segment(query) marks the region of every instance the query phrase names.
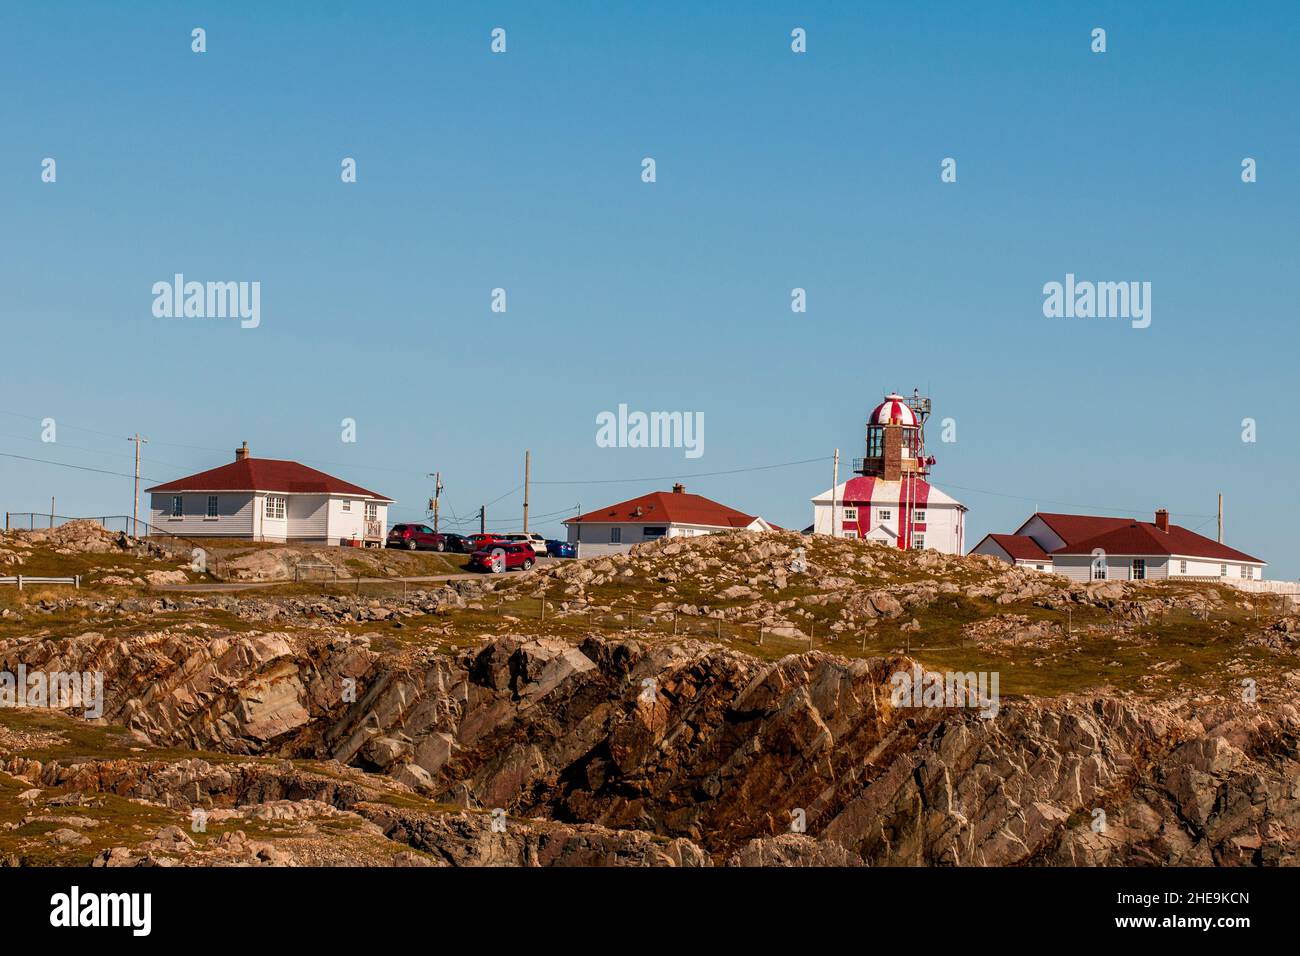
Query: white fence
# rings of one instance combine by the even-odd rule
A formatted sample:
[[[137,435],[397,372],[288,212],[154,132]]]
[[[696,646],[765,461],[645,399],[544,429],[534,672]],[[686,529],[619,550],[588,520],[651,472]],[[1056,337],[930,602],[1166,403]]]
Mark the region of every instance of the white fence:
[[[1300,581],[1256,580],[1241,580],[1225,578],[1221,582],[1248,592],[1276,594],[1294,596],[1300,596]]]
[[[61,577],[17,575],[0,577],[0,585],[15,585],[20,592],[26,585],[70,584],[79,589],[81,576]]]

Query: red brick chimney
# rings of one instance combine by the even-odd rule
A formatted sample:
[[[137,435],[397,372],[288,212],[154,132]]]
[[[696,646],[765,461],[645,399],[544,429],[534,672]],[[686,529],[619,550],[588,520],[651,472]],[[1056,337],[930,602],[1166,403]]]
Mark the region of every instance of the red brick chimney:
[[[892,423],[884,426],[883,449],[883,481],[900,481],[902,469],[902,429],[900,425]]]
[[[685,492],[685,488],[683,484],[679,482],[674,484],[671,491],[675,494],[682,494]]]
[[[1168,533],[1169,528],[1169,512],[1165,509],[1158,509],[1155,513],[1155,524],[1158,530]]]
[[[246,460],[249,456],[249,451],[247,441],[244,441],[241,446],[235,450],[235,462]]]

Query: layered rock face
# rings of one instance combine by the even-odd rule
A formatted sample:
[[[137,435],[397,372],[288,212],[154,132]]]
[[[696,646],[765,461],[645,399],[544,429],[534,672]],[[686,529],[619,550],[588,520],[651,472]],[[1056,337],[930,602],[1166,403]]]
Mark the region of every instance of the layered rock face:
[[[360,784],[231,787],[171,786],[163,769],[132,784],[171,806],[309,798],[361,816],[385,836],[451,864],[593,863],[783,865],[1227,865],[1300,863],[1300,716],[1289,702],[1241,703],[1219,698],[1152,703],[1112,694],[1004,701],[987,720],[973,709],[907,708],[891,703],[891,676],[914,663],[903,656],[851,660],[815,651],[768,662],[711,643],[589,639],[578,645],[547,638],[499,637],[453,656],[422,650],[399,655],[375,653],[365,638],[273,633],[218,637],[161,632],[114,640],[93,634],[65,640],[0,643],[0,666],[105,673],[105,720],[123,725],[148,744],[339,763],[357,775],[462,811],[457,813],[378,805]],[[11,764],[7,770],[55,787],[91,789],[103,770]],[[495,810],[529,823],[494,831]],[[1300,675],[1289,673],[1283,686],[1300,690]]]

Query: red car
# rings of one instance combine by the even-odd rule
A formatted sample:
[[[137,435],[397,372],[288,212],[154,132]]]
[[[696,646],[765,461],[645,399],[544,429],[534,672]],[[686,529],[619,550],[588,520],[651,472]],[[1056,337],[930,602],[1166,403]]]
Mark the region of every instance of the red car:
[[[386,546],[392,548],[405,548],[409,550],[432,550],[440,552],[446,550],[446,542],[443,535],[435,532],[427,526],[419,524],[395,524],[387,536]]]
[[[475,551],[469,559],[468,566],[470,570],[499,573],[515,567],[526,571],[535,565],[535,553],[529,544],[498,541],[494,543],[489,542],[485,549]]]
[[[495,542],[499,543],[503,540],[498,535],[490,533],[471,534],[468,538],[470,553],[486,549],[490,550],[491,545]]]

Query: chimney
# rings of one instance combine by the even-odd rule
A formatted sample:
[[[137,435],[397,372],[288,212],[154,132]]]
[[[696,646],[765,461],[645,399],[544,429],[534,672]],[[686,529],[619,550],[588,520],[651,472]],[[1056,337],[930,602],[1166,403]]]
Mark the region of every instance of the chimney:
[[[246,460],[249,456],[249,451],[247,441],[244,441],[241,446],[235,450],[235,462]]]
[[[685,488],[682,483],[678,482],[673,485],[672,490],[673,494],[682,494],[685,492]]]
[[[1162,508],[1155,511],[1155,524],[1158,530],[1168,533],[1169,528],[1169,514],[1167,510]]]
[[[902,426],[892,423],[884,426],[883,449],[883,480],[892,482],[901,480],[902,464]]]

